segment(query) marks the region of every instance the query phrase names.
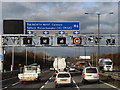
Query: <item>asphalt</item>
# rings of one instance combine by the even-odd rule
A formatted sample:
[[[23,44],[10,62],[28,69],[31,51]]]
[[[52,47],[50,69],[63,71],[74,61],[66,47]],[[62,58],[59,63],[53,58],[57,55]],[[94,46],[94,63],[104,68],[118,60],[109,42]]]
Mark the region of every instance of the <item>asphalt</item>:
[[[81,73],[77,71],[78,72],[73,72],[71,73],[73,80],[73,86],[61,86],[57,88],[55,88],[55,81],[54,83],[55,77],[52,76],[52,73],[54,72],[50,71],[45,71],[42,75],[42,80],[38,82],[26,82],[23,84],[20,82],[19,82],[17,77],[16,77],[12,79],[6,80],[2,82],[2,89],[7,90],[118,90],[117,88],[107,84],[101,81],[100,84],[99,84],[95,82],[96,83],[91,83],[83,84],[82,82]]]

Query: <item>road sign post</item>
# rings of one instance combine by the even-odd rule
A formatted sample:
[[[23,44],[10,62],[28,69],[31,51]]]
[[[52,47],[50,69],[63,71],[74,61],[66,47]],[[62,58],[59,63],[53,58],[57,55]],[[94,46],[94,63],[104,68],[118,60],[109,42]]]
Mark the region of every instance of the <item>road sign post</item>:
[[[0,72],[3,72],[3,61],[2,63],[3,59],[3,55],[2,42],[2,38],[0,34]]]

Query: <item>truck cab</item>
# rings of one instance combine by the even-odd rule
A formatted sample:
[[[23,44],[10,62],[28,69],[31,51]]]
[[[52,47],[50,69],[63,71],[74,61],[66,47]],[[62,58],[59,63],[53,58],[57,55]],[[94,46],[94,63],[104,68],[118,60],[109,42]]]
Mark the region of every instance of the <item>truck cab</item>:
[[[111,59],[107,58],[108,59],[100,59],[99,61],[100,65],[99,63],[100,70],[108,71],[112,71],[113,67],[113,64]]]

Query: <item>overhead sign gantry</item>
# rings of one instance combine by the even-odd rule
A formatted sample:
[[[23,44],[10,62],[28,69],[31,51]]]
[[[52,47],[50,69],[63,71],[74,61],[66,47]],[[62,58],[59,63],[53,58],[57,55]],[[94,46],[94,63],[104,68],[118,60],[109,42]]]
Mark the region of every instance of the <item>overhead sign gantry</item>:
[[[23,20],[4,20],[4,24],[5,24],[3,28],[4,28],[4,32],[9,32],[2,35],[2,46],[7,46],[5,47],[12,46],[23,46],[42,47],[46,46],[55,47],[63,46],[72,47],[76,46],[87,47],[91,47],[98,46],[98,35],[96,34],[80,34],[80,30],[81,24],[80,26],[80,21],[26,21],[25,24],[26,30],[24,32],[26,33],[23,33],[23,29],[24,25],[23,24]],[[99,41],[100,46],[120,46],[114,41],[117,41],[116,37],[120,37],[120,35],[118,34],[112,35],[114,34],[100,34],[100,43]],[[21,30],[20,33],[16,33],[15,23],[17,23],[17,28],[21,27],[23,28],[18,30]],[[11,35],[8,28],[5,28],[8,26],[15,32],[11,32]]]

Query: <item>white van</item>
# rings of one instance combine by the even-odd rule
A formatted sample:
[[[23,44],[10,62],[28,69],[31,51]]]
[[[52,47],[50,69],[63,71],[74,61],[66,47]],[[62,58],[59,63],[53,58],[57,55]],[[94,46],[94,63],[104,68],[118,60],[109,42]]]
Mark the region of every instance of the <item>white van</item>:
[[[83,70],[82,77],[82,81],[85,85],[86,82],[98,82],[99,83],[100,82],[99,77],[99,73],[97,68],[95,67],[85,67]]]

